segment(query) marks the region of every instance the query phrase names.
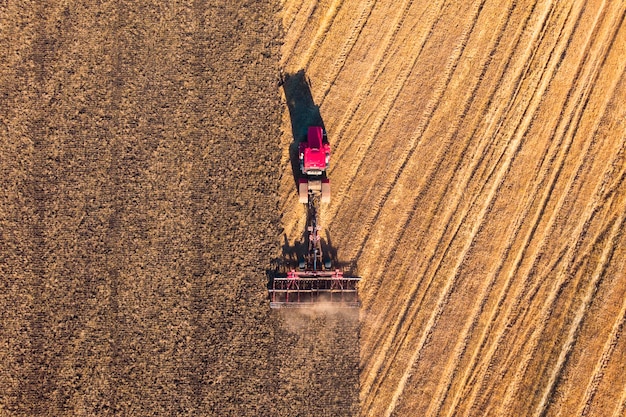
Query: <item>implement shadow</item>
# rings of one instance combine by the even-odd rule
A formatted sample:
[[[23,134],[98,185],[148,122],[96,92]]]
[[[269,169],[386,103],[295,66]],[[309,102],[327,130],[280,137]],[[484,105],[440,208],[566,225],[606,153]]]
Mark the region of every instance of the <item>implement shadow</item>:
[[[298,180],[301,176],[299,166],[298,151],[298,147],[300,143],[306,140],[307,131],[309,126],[320,126],[325,130],[325,126],[319,110],[319,106],[315,104],[310,87],[311,84],[303,69],[293,73],[281,74],[281,78],[280,83],[284,92],[289,112],[291,122],[293,142],[290,145],[289,151],[292,170],[294,180],[294,184],[297,190]]]

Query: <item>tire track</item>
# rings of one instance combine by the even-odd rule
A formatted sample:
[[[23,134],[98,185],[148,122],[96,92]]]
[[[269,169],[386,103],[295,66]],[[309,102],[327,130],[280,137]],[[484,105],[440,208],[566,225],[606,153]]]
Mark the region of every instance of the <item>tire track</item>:
[[[405,227],[401,227],[396,230],[396,234],[392,241],[397,241],[401,239],[397,235],[398,231],[403,235],[407,229],[406,227],[410,221],[411,221],[412,217],[416,212],[419,201],[419,194],[413,205],[412,209],[408,211],[409,214],[407,219],[400,223],[405,225]],[[509,66],[511,62],[511,58],[510,57],[505,66],[502,77],[500,79],[497,84],[499,86],[502,82],[504,74]],[[396,250],[395,246],[390,249],[392,251],[391,255],[387,257],[387,259],[392,258]],[[493,100],[493,95],[489,102],[490,104]],[[519,79],[521,80],[522,76],[520,75]],[[388,267],[388,261],[385,265]],[[428,180],[427,183],[431,180]],[[483,155],[481,158],[485,156]],[[476,131],[473,132],[476,133]],[[474,175],[474,173],[471,174]]]
[[[309,47],[300,60],[298,66],[299,69],[303,69],[307,68],[312,57],[324,40],[338,13],[343,3],[343,0],[334,0],[325,14]]]
[[[599,284],[605,274],[616,247],[615,244],[620,235],[620,231],[623,230],[625,217],[623,212],[619,219],[614,221],[610,236],[607,243],[604,248],[599,262],[587,288],[587,291],[583,300],[580,304],[574,318],[574,322],[569,331],[567,339],[560,353],[556,364],[551,375],[538,407],[535,411],[534,416],[543,416],[553,393],[556,384],[569,357],[580,330],[584,318],[585,318],[587,311],[597,292]]]
[[[392,403],[388,409],[386,414],[391,414],[408,378],[411,366],[403,376],[397,389],[392,399]],[[448,297],[453,287],[450,280],[448,288],[443,292],[443,296],[438,304],[439,308],[437,313],[431,316],[431,322],[428,328],[432,328],[443,310],[442,305]],[[484,5],[484,1],[476,9],[472,26],[468,32],[467,36],[463,36],[464,40],[463,45],[459,50],[459,58],[464,48],[467,38],[473,29],[473,27],[477,20],[478,15]],[[391,332],[392,337],[392,341],[388,343],[393,343],[393,339],[397,335],[397,326],[402,324],[406,318],[406,315],[408,311],[408,304],[404,309],[404,313],[401,313],[399,319],[394,327],[396,330]],[[378,385],[380,388],[380,385],[388,373],[390,368],[390,364],[383,373]],[[419,284],[414,286],[409,296],[409,301],[413,298]],[[421,347],[426,343],[426,338],[422,338],[419,344],[420,348],[418,348],[416,355],[421,351]],[[399,343],[398,346],[402,346],[406,337],[406,334]],[[418,356],[414,356],[410,363],[414,364]],[[435,276],[439,268],[437,268],[431,278],[431,283],[434,276]],[[400,348],[398,347],[393,356],[397,355]],[[430,334],[430,331],[425,333],[426,335]],[[381,358],[376,362],[382,362]],[[392,363],[393,359],[387,362]],[[416,304],[421,305],[421,302]],[[447,78],[449,80],[451,76]]]
[[[430,174],[425,177],[424,186],[420,191],[413,201],[411,209],[404,211],[408,213],[407,219],[397,223],[399,225],[395,229],[392,237],[388,240],[393,241],[403,241],[407,231],[412,229],[409,225],[413,220],[414,216],[417,212],[417,207],[420,201],[425,195],[430,186],[428,184],[432,183],[436,174],[436,170],[431,170]],[[485,145],[490,141],[484,140],[479,143],[476,150],[470,160],[475,161],[475,165],[470,165],[470,178],[474,176],[477,166],[481,163],[485,148],[479,147]],[[459,206],[459,200],[454,204],[449,204],[449,200],[446,197],[448,190],[451,186],[451,180],[446,187],[446,191],[442,193],[434,211],[439,213],[439,209],[443,206],[456,206],[452,212],[457,213]],[[391,262],[398,250],[398,246],[391,246],[389,255],[385,255],[385,260],[379,271],[389,270]],[[470,143],[468,142],[465,148],[462,152],[456,163],[456,167],[452,172],[461,172],[461,166],[466,154]],[[385,205],[397,183],[401,183],[400,174],[397,174],[394,185],[388,189],[383,198],[383,203]],[[473,100],[474,95],[480,86],[481,82],[475,85],[472,91],[467,102],[465,104],[465,110],[463,114],[465,115]],[[442,164],[452,140],[451,140],[441,153],[434,165],[435,167]],[[505,68],[499,80],[494,86],[491,93],[489,102],[491,102],[504,76]],[[370,238],[375,239],[372,234],[369,234],[357,253],[357,258],[361,256],[363,250]],[[489,65],[491,57],[485,63],[478,79],[481,81]],[[470,179],[466,178],[464,185],[460,185],[455,188],[459,189],[466,189]],[[452,139],[459,134],[460,127],[458,124],[452,136]],[[444,223],[446,224],[445,229],[449,228],[451,214],[446,217],[447,219]],[[431,218],[425,230],[430,230],[435,218]],[[375,214],[373,224],[377,223],[377,220],[381,213],[382,209]],[[478,124],[469,136],[474,137],[478,129]],[[414,246],[420,247],[422,241],[417,241]],[[412,158],[407,158],[404,162],[406,166]],[[489,56],[491,56],[497,47],[498,41]],[[380,272],[372,275],[382,278]],[[511,9],[507,15],[507,20],[510,16]],[[475,202],[477,197],[475,197],[470,206]],[[459,193],[457,191],[457,197],[460,197]],[[441,246],[441,239],[440,242],[437,246]],[[410,267],[406,266],[403,271]],[[478,154],[478,161],[475,159]],[[405,171],[403,169],[398,171]]]
[[[593,401],[597,393],[600,384],[604,376],[604,373],[608,365],[619,340],[622,336],[623,331],[626,320],[626,298],[624,298],[620,312],[603,347],[601,356],[594,368],[592,377],[588,384],[581,402],[581,406],[577,414],[584,417],[588,415]]]
[[[499,300],[488,321],[489,323],[481,335],[479,344],[470,360],[470,365],[467,370],[462,379],[461,386],[468,386],[468,381],[472,376],[476,368],[480,352],[484,349],[487,341],[487,337],[506,296],[509,292],[514,274],[510,273],[500,293]],[[554,12],[554,7],[550,6],[544,13],[541,19],[541,31],[535,31],[535,40],[529,44],[534,45],[529,53],[530,58],[523,72],[518,78],[516,84],[515,93],[507,106],[506,115],[511,111],[514,101],[520,93],[522,81],[526,79],[538,50],[547,30],[547,22],[552,19]],[[504,266],[515,240],[519,234],[523,224],[523,219],[526,218],[533,204],[534,199],[531,199],[522,212],[518,215],[513,232],[505,248],[501,263],[493,274],[499,275],[501,270]],[[462,397],[462,390],[459,390],[452,402],[451,413],[455,412]],[[516,270],[520,267],[523,253],[519,253],[517,258],[513,264]],[[504,115],[497,124],[496,131],[493,136],[497,135],[504,123]],[[526,239],[528,242],[533,233],[527,235]],[[488,176],[490,178],[493,174],[493,170]],[[517,39],[522,40],[521,35]],[[473,382],[470,386],[476,386]],[[524,27],[528,24],[528,19]],[[482,194],[482,189],[481,191],[478,195]],[[502,155],[498,158],[502,159]]]
[[[336,80],[344,66],[348,56],[356,43],[378,0],[367,0],[364,4],[360,14],[353,26],[349,36],[348,36],[339,53],[338,57],[332,64],[332,68],[322,85],[321,90],[322,92],[319,105],[322,106],[332,86]]]
[[[575,79],[585,78],[587,81],[582,83],[583,92],[579,93],[574,109],[578,110],[571,116],[579,121],[572,126],[569,121],[567,128],[574,126],[571,130],[570,138],[565,145],[565,149],[562,153],[557,164],[558,167],[550,183],[549,191],[551,193],[560,174],[567,154],[573,140],[574,135],[586,107],[588,96],[593,85],[599,74],[599,68],[603,65],[606,58],[606,54],[601,52],[599,60],[591,64],[591,68],[588,76],[579,75],[586,63],[590,49],[592,44],[591,40],[593,36],[589,36],[585,50],[584,58],[579,70],[576,75]],[[561,209],[566,199],[567,193],[564,193],[558,202],[545,228],[546,232],[538,245],[541,249],[546,246],[546,240],[550,231],[553,230],[557,216]],[[514,380],[507,391],[503,405],[504,409],[508,409],[508,402],[512,401],[515,389],[521,382],[518,380]],[[577,174],[571,177],[565,189],[571,189],[573,183],[579,174],[586,155],[589,149],[589,146],[586,152],[582,153],[577,165]],[[518,372],[517,375],[524,375],[527,366],[534,355],[528,354],[523,361],[520,368],[523,372]],[[543,328],[547,323],[547,316],[546,320],[542,320],[541,332],[536,332],[532,338],[534,342],[531,346],[535,346],[538,341],[539,334],[543,332]],[[522,322],[531,309],[527,308],[522,316]],[[602,12],[596,16],[594,28],[597,28],[597,20]],[[559,292],[562,284],[553,288]],[[558,292],[550,296],[555,300]],[[568,98],[576,95],[573,93],[568,93]],[[572,252],[570,262],[573,261],[574,252]],[[550,312],[554,307],[551,303]],[[530,352],[534,352],[535,347]]]
[[[433,169],[425,178],[424,185],[414,200],[412,209],[407,211],[409,214],[407,220],[397,223],[401,225],[396,228],[390,241],[399,242],[404,240],[404,236],[407,231],[412,229],[409,225],[417,209],[417,205],[430,187],[428,184],[432,183],[436,174],[436,169]],[[412,158],[409,156],[404,158],[403,164],[396,175],[394,181],[387,189],[383,196],[380,208],[373,217],[372,224],[376,224],[390,196],[397,184],[402,182],[400,178],[401,174]],[[484,75],[490,63],[492,54],[497,47],[499,40],[496,42],[482,68],[480,75],[477,77],[479,81],[475,85],[464,106],[465,110],[463,113],[465,115],[473,100],[476,92],[480,86]],[[455,204],[450,204],[446,196],[453,181],[449,181],[446,187],[446,191],[442,193],[439,201],[434,212],[439,212],[439,208],[443,206],[444,200],[447,206],[451,207],[455,206],[454,210],[451,211],[444,223],[448,229],[451,213],[458,211],[459,203],[459,198]],[[460,127],[462,120],[459,120],[454,132],[439,156],[436,163],[432,166],[437,167],[441,165],[452,143],[454,138],[458,136]],[[392,259],[394,259],[398,249],[397,244],[389,248],[391,253],[385,256],[385,260],[379,270],[380,271],[388,270]],[[460,156],[456,162],[456,168],[452,172],[461,172],[461,165],[465,155],[471,143],[468,141]],[[372,235],[368,233],[355,258],[359,258]],[[426,230],[430,230],[435,219],[431,218]],[[458,189],[467,189],[468,179],[464,185],[457,186]],[[382,331],[378,341],[373,345],[379,345],[384,334]],[[414,135],[412,142],[416,142],[419,135]],[[414,246],[421,247],[421,241],[417,241]],[[492,98],[497,88],[497,84],[492,91]],[[508,21],[512,10],[510,9],[506,19]],[[382,278],[380,272],[372,275]],[[369,362],[369,356],[365,356],[364,362]],[[482,154],[481,147],[475,154]],[[486,142],[482,141],[478,146],[482,146]],[[376,287],[380,282],[371,284]],[[476,133],[478,126],[472,132]],[[475,137],[472,133],[469,137]],[[457,198],[461,194],[457,192]]]
[[[476,22],[475,18],[470,25],[460,37],[461,40],[446,63],[443,73],[442,81],[438,83],[424,111],[423,121],[409,141],[406,149],[397,160],[401,161],[399,168],[393,169],[396,173],[390,184],[377,187],[385,190],[380,197],[374,197],[378,200],[372,202],[368,197],[368,206],[374,207],[366,218],[365,224],[358,225],[362,241],[366,239],[372,227],[373,219],[380,213],[385,202],[397,182],[419,143],[419,139],[430,124],[435,111],[439,108],[444,94],[453,76],[464,48]],[[339,212],[344,200],[342,196],[349,194],[355,183],[354,179],[359,173],[366,157],[370,152],[374,139],[379,133],[388,118],[407,79],[413,71],[424,44],[421,44],[419,51],[415,51],[411,68],[407,68],[395,84],[391,95],[387,95],[383,105],[385,111],[380,113],[374,122],[372,127],[366,136],[368,140],[359,142],[366,142],[364,147],[359,146],[358,151],[353,153],[359,153],[357,165],[353,165],[348,180],[344,182],[346,188],[340,189],[340,203],[336,205],[337,209],[335,213],[331,213],[331,226],[336,218],[336,212]],[[356,255],[350,256],[352,258],[358,257],[361,250],[360,248]],[[363,243],[353,246],[363,248]],[[476,9],[481,9],[484,1]],[[357,134],[353,138],[362,137]]]
[[[494,197],[501,184],[504,175],[508,172],[508,168],[516,152],[509,152],[510,156],[505,164],[500,170],[494,185],[491,190],[490,194],[486,200],[490,203],[484,205],[479,218],[484,218],[491,206]],[[448,280],[446,283],[446,288],[439,299],[437,304],[439,307],[433,314],[426,329],[431,329],[435,323],[440,313],[438,311],[448,298],[447,293],[453,288],[451,283],[455,280]],[[458,259],[460,260],[457,264],[455,271],[458,271],[462,261],[472,245],[473,239],[469,239],[467,244]],[[414,364],[418,357],[421,349],[426,340],[423,336],[418,345],[419,347],[414,353],[412,359],[409,363]],[[522,134],[518,134],[515,143],[509,149],[517,150],[521,144]],[[400,383],[405,383],[413,366],[410,366],[405,373]],[[478,232],[481,222],[477,222],[474,227],[471,236]],[[526,120],[529,125],[530,118],[527,114]],[[424,335],[428,335],[428,330],[424,330]],[[433,274],[437,274],[438,267]],[[530,111],[530,114],[535,113]],[[538,104],[537,102],[535,108]]]
[[[551,376],[546,389],[543,395],[539,408],[535,414],[538,415],[544,415],[548,401],[554,391],[556,382],[559,379],[566,361],[572,348],[588,306],[591,302],[596,291],[601,274],[597,270],[598,274],[594,274],[593,285],[590,285],[584,302],[577,312],[574,320],[574,324],[570,329],[567,342],[561,351],[557,364]],[[610,40],[608,43],[602,36],[599,43],[605,49],[599,53],[602,62],[595,65],[603,66],[608,55],[607,52],[614,43],[618,32],[624,19],[624,11],[621,11],[621,17],[617,18],[615,22],[610,29],[611,34],[609,33]],[[588,85],[586,95],[590,94],[589,90],[594,86],[600,73],[596,67],[595,71],[596,75]],[[574,178],[578,176],[582,167],[586,152],[579,161],[579,166],[577,174],[573,178],[568,185],[567,189],[571,188]],[[615,83],[612,87],[611,91],[615,92],[615,88],[619,77],[617,77]],[[601,14],[605,14],[604,6],[607,4],[603,3]],[[606,259],[606,247],[601,259]],[[622,219],[618,220],[617,224],[623,224],[623,215]],[[606,100],[604,108],[606,110],[609,100]],[[611,241],[616,235],[616,231],[612,233],[613,238],[608,239]],[[591,38],[597,38],[596,34],[592,33]],[[595,129],[597,133],[599,122],[600,118]],[[585,107],[588,100],[588,96],[585,100]]]
[[[498,309],[500,308],[504,295],[509,292],[512,277],[516,274],[513,271],[509,276],[509,278],[506,283],[501,294],[500,300],[498,303]],[[542,77],[541,83],[538,88],[543,91],[539,94],[534,94],[532,99],[535,99],[542,96],[551,77],[550,78]],[[540,217],[541,210],[536,217],[533,223],[534,225],[529,234],[527,234],[526,242],[529,242],[532,237],[537,226],[537,222]],[[519,252],[518,256],[513,264],[516,271],[521,264],[524,252]],[[520,132],[526,132],[528,125],[527,123],[526,128],[521,129],[519,124],[516,133],[519,137]],[[486,337],[490,329],[488,327],[483,334],[483,337]],[[558,56],[553,50],[550,56],[553,57]],[[525,120],[528,120],[528,110],[526,110]],[[476,365],[472,365],[469,369],[474,370]],[[554,74],[554,63],[552,69],[550,73]],[[535,112],[534,110],[530,112],[531,116]],[[526,247],[528,243],[525,243],[522,247]],[[550,11],[550,18],[552,15],[552,11]],[[495,315],[498,310],[495,310],[494,313]],[[546,70],[542,71],[545,75]],[[481,343],[481,348],[482,350],[483,343]],[[544,28],[546,27],[546,23],[544,23]],[[532,200],[529,207],[532,206]],[[468,377],[466,374],[466,381]],[[475,387],[475,384],[471,385]],[[479,392],[479,389],[475,390]],[[521,123],[523,123],[522,119]]]
[[[336,166],[341,166],[346,150],[353,148],[356,141],[360,144],[356,145],[357,151],[349,154],[351,160],[356,160],[356,164],[351,164],[352,168],[346,175],[349,179],[343,183],[348,185],[339,189],[337,198],[341,201],[348,192],[344,187],[350,187],[355,176],[360,169],[365,156],[370,149],[375,136],[380,130],[387,119],[393,107],[397,98],[414,68],[417,60],[420,56],[427,41],[431,38],[434,28],[441,18],[443,9],[444,0],[434,3],[439,7],[437,17],[432,16],[430,30],[415,43],[411,43],[412,47],[405,53],[400,54],[403,45],[401,41],[394,42],[413,3],[413,0],[409,0],[404,3],[402,11],[388,40],[385,41],[385,47],[376,60],[378,64],[364,77],[367,81],[360,85],[365,87],[365,91],[357,91],[343,119],[338,125],[336,145],[338,149],[334,157]],[[386,89],[382,99],[377,100],[380,104],[376,106],[374,110],[368,113],[355,134],[350,137],[349,142],[343,145],[343,150],[339,146],[343,142],[344,131],[352,126],[357,112],[372,93],[372,89],[378,82],[380,78],[391,63],[403,68],[395,79],[391,88]],[[396,53],[402,58],[409,57],[406,63],[399,65],[392,60]],[[335,204],[336,209],[330,212],[330,217],[335,218],[341,204]],[[389,53],[389,47],[396,44],[401,44],[393,51]],[[371,126],[365,135],[360,135],[367,125]]]
[[[287,38],[295,39],[295,41],[290,42],[286,42],[283,44],[282,57],[280,64],[281,68],[287,65],[287,64],[294,55],[294,53],[300,41],[303,37],[301,36],[304,32],[318,6],[317,4],[317,0],[310,0],[307,8],[302,7],[305,0],[302,0],[301,6],[299,8],[292,21],[284,32],[287,33]],[[291,43],[291,47],[287,48],[290,43]]]
[[[626,413],[626,386],[624,386],[622,391],[622,395],[618,403],[613,412],[612,417],[623,417]]]
[[[292,19],[283,18],[283,27],[284,33],[290,33],[292,26],[298,15],[298,11],[302,10],[303,6],[305,0],[301,0],[297,3],[296,0],[291,0],[289,1],[284,1],[285,6],[283,10],[283,15],[288,16],[292,16]]]
[[[430,110],[427,114],[425,124],[420,133],[427,127],[434,113],[440,104],[445,91],[452,78],[461,56],[467,43],[469,37],[473,30],[478,18],[478,16],[485,2],[483,1],[476,6],[471,23],[466,29],[461,37],[461,41],[446,65],[445,77],[429,106]],[[402,163],[401,167],[406,165],[408,160],[417,146],[417,139],[422,133],[412,135],[411,147],[405,154],[402,159]],[[394,331],[390,332],[391,339],[388,343],[392,343],[397,334],[398,325],[404,321],[399,319],[394,325]],[[397,173],[390,186],[388,186],[385,195],[388,196],[401,175]],[[365,225],[360,226],[367,231],[369,231],[373,222],[370,215],[370,220],[366,221]],[[384,200],[373,205],[375,208],[374,213],[379,212],[384,204]],[[375,390],[376,393],[389,370],[388,368],[383,372],[383,376],[379,381]],[[369,392],[371,386],[374,382],[370,380],[366,382],[365,392]],[[379,369],[384,359],[380,358],[376,363],[375,369]],[[391,355],[393,356],[397,355],[397,351]],[[388,351],[386,348],[382,351]],[[392,364],[393,360],[388,362]]]

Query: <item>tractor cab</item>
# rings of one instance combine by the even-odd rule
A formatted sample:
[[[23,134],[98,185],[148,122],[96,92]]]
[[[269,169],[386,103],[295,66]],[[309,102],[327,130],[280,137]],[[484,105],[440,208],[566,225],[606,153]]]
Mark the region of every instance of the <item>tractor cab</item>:
[[[301,172],[305,175],[320,176],[328,167],[330,156],[330,146],[327,140],[326,134],[321,126],[313,126],[308,128],[307,141],[299,144],[299,159]]]

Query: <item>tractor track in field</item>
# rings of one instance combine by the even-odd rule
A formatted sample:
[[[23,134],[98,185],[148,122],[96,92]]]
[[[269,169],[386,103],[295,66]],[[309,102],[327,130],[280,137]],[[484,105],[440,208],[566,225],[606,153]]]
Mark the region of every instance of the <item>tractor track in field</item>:
[[[534,218],[536,220],[531,223],[532,224],[536,225],[534,226],[530,229],[530,234],[527,235],[526,243],[522,246],[522,251],[523,251],[527,250],[525,249],[528,245],[528,243],[533,236],[534,234],[534,230],[536,229],[538,222],[541,217],[541,211],[538,211]],[[520,256],[517,258],[521,260],[522,256],[527,257],[525,255],[521,255],[525,252],[520,252],[519,251],[520,255]],[[499,346],[499,342],[497,342],[493,344],[494,348],[498,346]],[[496,184],[500,184],[501,182],[496,180]],[[545,33],[543,29],[541,33]],[[525,132],[525,128],[521,130]],[[541,93],[537,95],[540,97]],[[540,184],[543,182],[541,181],[538,183]],[[517,262],[515,262],[515,264],[520,264]],[[532,62],[532,59],[529,61]],[[544,28],[547,26],[543,26]],[[535,54],[533,51],[533,55]],[[487,355],[488,359],[489,355]],[[554,54],[551,55],[554,56]],[[472,385],[476,386],[473,384],[472,384]],[[509,161],[511,160],[510,158]],[[515,237],[514,235],[513,238]],[[503,334],[505,333],[500,333]],[[485,357],[484,355],[483,358]]]
[[[485,330],[480,339],[480,343],[471,360],[472,366],[467,369],[471,373],[476,373],[475,369],[479,355],[483,350],[489,332],[493,331],[490,325],[485,328]],[[495,323],[496,314],[499,314],[500,308],[503,304],[505,295],[508,294],[511,283],[510,279],[503,288],[502,292],[498,299],[497,305],[498,309],[493,310],[493,313],[487,323]],[[516,230],[520,230],[521,224],[520,220],[527,217],[532,204],[528,204],[516,221]],[[549,272],[553,271],[555,267],[561,260],[567,247],[564,247],[561,251],[554,264],[548,267],[547,270]],[[513,271],[517,271],[519,267],[524,254],[524,252],[518,252],[518,257],[513,263],[513,265],[517,265]],[[507,247],[511,247],[519,232],[517,231],[512,234]],[[471,384],[467,382],[470,374],[466,374],[464,385],[474,386],[475,382]],[[527,235],[526,242],[530,237],[532,235]],[[511,273],[507,276],[512,277],[514,273]],[[508,249],[507,251],[507,256],[503,257],[503,261],[508,255]],[[523,247],[527,247],[528,245],[524,243]],[[519,298],[516,304],[519,305]],[[503,330],[502,335],[506,334]],[[497,269],[500,270],[502,265]],[[532,200],[528,202],[532,203]]]
[[[408,218],[399,223],[401,226],[396,228],[394,233],[392,236],[392,240],[402,240],[404,235],[410,228],[408,227],[413,217],[417,212],[418,206],[423,199],[420,195],[425,192],[426,192],[426,188],[422,187],[420,193],[417,198],[414,199],[413,204],[408,212]],[[391,251],[389,255],[384,256],[385,261],[381,269],[384,270],[390,267],[390,260],[394,258],[397,247],[390,246],[389,249]],[[426,186],[432,182],[433,178],[433,174],[431,173],[430,178],[423,182]],[[443,194],[442,196],[438,201],[437,206],[439,207],[444,200]],[[471,95],[472,97],[479,86],[480,86],[479,82]],[[384,195],[386,195],[385,202],[389,199],[389,191]],[[395,177],[395,182],[399,181],[399,173]],[[443,160],[441,160],[434,165],[441,165],[442,161]],[[432,223],[428,223],[427,229],[430,229]],[[364,243],[364,247],[368,243],[367,239]],[[485,69],[487,65],[483,66],[483,74]],[[459,164],[462,158],[457,160]],[[406,164],[407,160],[406,158],[404,163]],[[494,88],[494,92],[498,90]],[[452,137],[456,136],[456,132],[453,136]],[[480,79],[482,75],[478,77]],[[445,155],[445,152],[441,153]],[[432,218],[430,221],[432,222]]]
[[[423,199],[422,195],[426,192],[427,185],[425,185],[413,202],[412,208],[408,211],[409,215],[407,219],[399,223],[401,226],[397,228],[392,236],[392,240],[402,240],[404,235],[410,228],[408,227],[411,222],[416,211],[418,203]],[[390,262],[395,256],[397,248],[391,246],[390,250],[390,254],[383,256],[384,261],[380,270],[384,270],[390,267]],[[469,145],[469,141],[461,153],[461,157],[457,159],[457,168],[458,168]],[[465,107],[467,108],[474,94],[473,93],[480,87],[480,82],[475,85],[472,93],[469,97]],[[388,187],[383,199],[383,204],[386,202],[394,187]],[[448,151],[443,151],[439,161],[434,164],[434,167],[443,164],[443,157]],[[404,174],[404,169],[399,169],[397,174],[394,178],[394,183],[398,183],[399,179],[400,173]],[[435,173],[431,173],[428,179],[423,183],[426,184],[431,183]],[[379,209],[371,223],[375,223],[381,212]],[[458,125],[451,137],[453,138],[457,136],[458,132]],[[434,220],[431,218],[426,228],[430,229]],[[437,202],[437,207],[441,207],[443,202],[443,198]],[[403,165],[407,164],[409,159],[404,157],[403,161]],[[368,242],[367,238],[361,246],[366,246]],[[487,65],[486,63],[483,67],[483,75]],[[367,360],[370,358],[366,355],[363,359]],[[446,223],[447,225],[449,222],[449,217]],[[448,142],[449,147],[452,142]],[[415,243],[419,246],[420,242]],[[482,78],[480,75],[478,79]],[[359,257],[360,253],[356,255]],[[377,344],[381,341],[374,343]]]
[[[473,94],[468,95],[468,103],[472,100]],[[403,166],[407,162],[410,155],[410,152],[408,157],[404,159]],[[408,227],[403,227],[405,228],[401,228],[401,230],[408,230]],[[410,216],[408,220],[407,218],[407,225],[411,220]],[[443,152],[442,153],[442,158],[447,152],[445,151]],[[407,301],[407,306],[413,303],[410,301],[408,303]],[[426,287],[426,291],[428,290],[429,284],[427,284]],[[475,88],[478,88],[479,83],[477,83]],[[435,164],[435,166],[441,164],[441,162]],[[395,331],[390,334],[398,334]],[[453,134],[452,137],[453,138],[457,135]],[[482,77],[478,77],[479,81]],[[462,151],[461,155],[463,155],[464,151]],[[410,300],[410,296],[411,292],[409,295],[409,300]],[[461,54],[462,53],[459,53],[459,58]],[[466,109],[468,105],[469,104],[466,104]],[[483,66],[484,69],[487,66]],[[443,90],[441,95],[443,96]],[[404,171],[401,168],[400,171]],[[427,184],[430,181],[426,181]],[[399,177],[396,177],[396,181],[397,179]],[[421,304],[419,303],[414,303],[417,304]],[[473,20],[474,22],[477,20]],[[412,213],[415,211],[411,211]],[[394,361],[390,361],[388,362],[392,362]],[[479,10],[480,8],[476,9]],[[435,108],[437,107],[436,105]],[[411,148],[414,149],[416,148]],[[418,287],[413,287],[416,288]],[[400,344],[402,343],[401,341]]]
[[[334,61],[332,65],[332,71],[329,72],[324,81],[321,89],[322,93],[319,100],[320,106],[323,105],[325,99],[330,89],[335,82],[345,63],[348,56],[352,50],[368,19],[372,12],[377,0],[369,0],[364,3],[356,20],[353,25],[350,33],[345,42],[341,48],[337,58]]]
[[[307,68],[313,54],[319,47],[328,33],[339,10],[342,6],[344,0],[334,0],[330,5],[325,13],[313,38],[308,47],[300,59],[298,67],[303,68]]]
[[[340,9],[322,43],[307,51],[305,66],[326,119],[335,161],[329,174],[335,184],[333,202],[326,212],[324,223],[347,258],[357,260],[366,277],[362,284],[364,331],[362,350],[361,415],[420,415],[503,414],[513,408],[544,415],[553,409],[552,400],[569,369],[568,361],[591,317],[587,312],[596,299],[580,278],[589,272],[590,252],[601,246],[609,253],[617,241],[601,238],[621,225],[595,215],[611,197],[596,193],[596,200],[590,200],[602,171],[598,164],[618,148],[596,141],[605,114],[614,112],[613,98],[621,72],[604,66],[606,56],[617,47],[613,39],[623,24],[618,5],[579,2],[515,3],[486,24],[494,31],[483,39],[463,30],[497,9],[491,2],[475,2],[466,10],[453,12],[450,4],[433,5],[414,0],[398,8],[395,24],[381,36],[371,37],[367,20],[377,19],[384,6],[380,0],[364,7],[350,25],[343,23]],[[497,254],[480,283],[469,281],[466,275],[489,242],[489,234],[507,233],[493,248]],[[465,40],[443,46],[449,59],[435,61],[429,44],[440,36],[442,24],[453,28],[448,36]],[[534,380],[542,387],[526,407],[518,401],[528,393],[521,378]],[[397,46],[410,22],[419,22],[409,48]],[[337,61],[328,61],[330,39],[344,39]],[[356,60],[370,38],[375,43],[376,59]],[[541,336],[549,330],[557,336],[558,348],[546,350]],[[453,312],[466,306],[465,318],[454,325]],[[428,63],[440,69],[432,81],[426,79]],[[346,89],[352,70],[359,74],[357,86]],[[302,226],[286,218],[287,236]],[[419,92],[415,81],[425,83],[428,94]],[[434,372],[427,366],[434,361],[443,365]],[[562,329],[557,326],[556,316],[568,321]],[[445,329],[453,326],[455,335],[450,341]],[[415,401],[428,391],[428,399],[418,405]],[[505,198],[517,200],[517,208],[507,205]],[[470,301],[464,293],[466,287],[475,293]],[[547,276],[557,276],[553,285],[546,285]],[[402,117],[413,117],[413,126],[403,122]],[[398,131],[409,140],[393,139]],[[463,16],[461,25],[453,23],[456,16]],[[550,106],[560,109],[548,117]],[[582,132],[591,134],[591,139],[581,139]],[[502,233],[493,227],[502,221]],[[435,347],[446,345],[445,355]],[[384,176],[367,175],[368,169]],[[387,160],[375,156],[387,152]]]
[[[470,250],[473,241],[473,237],[468,240],[469,247],[468,245],[465,250],[461,253],[467,253],[468,250]],[[482,210],[483,215],[478,217],[480,218],[484,218],[484,213],[486,213],[489,208],[491,204],[490,202],[489,204],[485,206]],[[470,236],[475,236],[478,229],[474,229],[474,233],[470,233]],[[464,255],[458,257],[461,263],[464,259]],[[496,187],[499,187],[500,181],[495,181]],[[455,270],[458,270],[460,263],[455,268]],[[498,188],[492,188],[492,190],[496,190]],[[444,293],[445,295],[449,292],[445,291]],[[480,225],[481,221],[476,224]],[[487,201],[491,201],[491,199],[487,199]],[[429,332],[425,331],[424,331],[425,334]],[[442,262],[440,261],[437,263],[439,264]],[[447,288],[451,288],[453,287],[449,287]],[[445,298],[441,300],[445,300]],[[502,178],[502,176],[499,177]]]
[[[539,248],[543,247],[545,245],[543,244],[539,244]],[[551,227],[548,227],[545,229],[550,230]],[[522,316],[522,320],[524,317],[525,316]],[[555,212],[558,211],[557,209]],[[545,235],[543,236],[548,236],[546,235]],[[539,251],[538,253],[540,253]]]

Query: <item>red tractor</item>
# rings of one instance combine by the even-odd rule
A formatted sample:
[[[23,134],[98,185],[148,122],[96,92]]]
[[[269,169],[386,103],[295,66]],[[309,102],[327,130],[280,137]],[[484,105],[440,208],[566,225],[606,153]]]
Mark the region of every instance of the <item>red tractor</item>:
[[[330,146],[323,128],[318,126],[308,127],[307,141],[299,144],[299,163],[302,176],[299,180],[299,201],[307,205],[307,216],[306,237],[308,248],[306,254],[301,254],[297,269],[291,268],[285,273],[273,277],[269,290],[270,296],[270,307],[275,308],[307,308],[322,303],[330,303],[336,306],[356,308],[360,306],[356,287],[361,278],[343,274],[343,270],[334,265],[333,259],[323,249],[320,236],[321,228],[319,220],[320,202],[330,202],[330,184],[326,176],[330,155]]]
[[[330,183],[325,174],[329,164],[330,154],[330,145],[328,142],[326,134],[323,128],[319,126],[313,126],[308,128],[307,141],[299,143],[299,162],[301,174],[305,176],[298,180],[299,201],[306,204],[312,195],[321,195],[321,202],[326,203],[330,202]]]

